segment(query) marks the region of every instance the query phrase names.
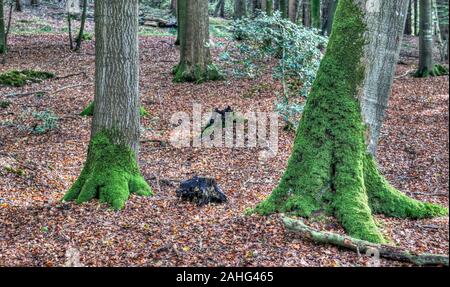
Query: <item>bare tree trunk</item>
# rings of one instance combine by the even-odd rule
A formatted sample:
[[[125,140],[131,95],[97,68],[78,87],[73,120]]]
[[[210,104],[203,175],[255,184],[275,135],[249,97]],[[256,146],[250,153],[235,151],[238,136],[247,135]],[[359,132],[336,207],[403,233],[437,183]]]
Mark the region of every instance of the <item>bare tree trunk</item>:
[[[88,2],[88,0],[83,0],[83,8],[81,18],[80,28],[77,40],[77,42],[75,50],[78,51],[81,49],[81,46],[83,38],[85,25],[86,20],[87,16]]]
[[[103,202],[109,203],[114,209],[122,209],[131,192],[140,195],[151,195],[151,190],[139,172],[137,161],[137,156],[139,148],[140,124],[139,107],[139,64],[138,41],[138,0],[97,0],[95,4],[95,11],[96,23],[95,27],[96,41],[96,48],[94,115],[91,131],[91,140],[85,165],[78,179],[64,197],[66,201],[74,200],[78,203],[85,202],[97,197]]]
[[[303,0],[303,8],[302,6],[303,14],[303,25],[306,27],[311,27],[311,15],[310,2],[309,0],[305,0],[304,2]]]
[[[412,33],[412,0],[410,0],[410,2],[408,6],[407,18],[406,20],[405,29],[404,33],[407,35],[411,35]]]
[[[212,63],[209,46],[209,24],[208,5],[207,1],[199,0],[179,0],[177,5],[182,6],[179,17],[183,19],[182,25],[180,31],[180,61],[174,70],[174,81],[179,82],[188,81],[197,83],[209,80],[216,80],[221,78],[217,68]]]
[[[225,0],[218,0],[217,4],[216,5],[215,10],[213,14],[214,17],[218,17],[220,15],[222,18],[223,16],[224,10]]]
[[[371,45],[366,46],[366,73],[363,88],[362,106],[363,118],[369,130],[367,141],[369,153],[375,156],[380,131],[390,95],[396,65],[399,55],[403,33],[403,29],[406,18],[408,4],[409,0],[385,1],[380,2],[380,7],[374,6],[374,10],[379,9],[383,13],[367,13],[368,29],[367,38]]]
[[[281,16],[284,18],[288,18],[289,14],[288,11],[288,1],[290,0],[279,0],[279,9],[281,13]]]
[[[22,12],[22,5],[21,0],[16,0],[15,3],[15,10],[18,12]]]
[[[246,17],[247,12],[246,11],[246,4],[245,0],[235,0],[234,4],[234,19],[240,19],[244,17]]]
[[[432,0],[420,0],[420,35],[419,48],[420,52],[419,65],[418,71],[416,73],[416,77],[421,77],[436,76],[438,73],[434,70],[433,51],[433,38],[432,15]]]
[[[296,4],[297,0],[288,0],[288,12],[289,18],[294,24],[296,21],[296,12],[297,6]]]

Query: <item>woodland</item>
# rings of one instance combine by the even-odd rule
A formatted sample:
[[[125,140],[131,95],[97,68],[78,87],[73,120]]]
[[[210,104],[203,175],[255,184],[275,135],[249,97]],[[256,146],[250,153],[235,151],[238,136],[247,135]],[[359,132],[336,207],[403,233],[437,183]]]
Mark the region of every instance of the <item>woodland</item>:
[[[435,0],[0,0],[0,266],[57,267],[143,266],[148,267],[206,266],[211,267],[375,267],[448,266],[449,254],[449,2]]]

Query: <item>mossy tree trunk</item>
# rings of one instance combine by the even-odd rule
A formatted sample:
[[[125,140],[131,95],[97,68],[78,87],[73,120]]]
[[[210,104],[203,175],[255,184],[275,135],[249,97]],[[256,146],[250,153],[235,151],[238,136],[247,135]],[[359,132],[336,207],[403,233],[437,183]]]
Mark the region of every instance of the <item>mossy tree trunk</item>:
[[[291,212],[297,215],[308,217],[322,213],[335,215],[350,235],[360,239],[376,242],[384,242],[383,237],[376,224],[372,214],[381,213],[390,216],[404,218],[422,218],[448,214],[448,210],[442,207],[413,200],[391,186],[379,172],[374,158],[367,150],[371,132],[367,126],[376,115],[368,102],[372,102],[376,99],[387,99],[399,50],[400,41],[403,30],[408,0],[400,0],[396,1],[384,0],[377,2],[370,0],[340,0],[338,6],[329,43],[307,102],[296,136],[294,147],[285,172],[278,186],[267,199],[256,207],[254,211],[264,214],[279,212]],[[388,94],[367,94],[371,87],[378,93]],[[379,109],[385,108],[385,105],[374,102]],[[379,3],[379,6],[371,6],[370,3]]]
[[[150,188],[141,175],[137,162],[137,156],[139,148],[140,125],[139,106],[139,65],[138,42],[138,0],[97,0],[95,7],[96,60],[95,81],[94,114],[91,131],[91,139],[85,165],[79,177],[65,196],[64,200],[69,201],[74,200],[78,203],[86,202],[96,197],[109,204],[115,209],[122,209],[130,194],[151,195]]]
[[[6,32],[5,28],[4,9],[4,0],[0,0],[0,54],[2,54],[6,53]]]
[[[179,18],[183,19],[180,31],[180,62],[174,69],[174,81],[179,82],[196,82],[198,83],[210,80],[216,80],[221,77],[216,67],[212,62],[209,45],[209,26],[208,1],[198,0],[179,0],[178,3],[181,9],[179,11]]]
[[[246,11],[246,1],[244,0],[235,0],[234,4],[234,14],[233,18],[236,19],[240,19],[244,17],[246,17],[247,12]]]
[[[338,2],[338,0],[330,0],[329,3],[327,10],[328,16],[327,14],[326,20],[323,24],[322,34],[325,34],[329,36],[331,34],[334,17],[336,10]]]
[[[312,26],[317,29],[321,28],[320,27],[321,22],[320,9],[321,9],[320,0],[310,0],[311,2],[311,18]]]
[[[281,15],[283,18],[287,18],[289,17],[288,10],[288,1],[290,0],[279,0],[279,9],[281,13]]]

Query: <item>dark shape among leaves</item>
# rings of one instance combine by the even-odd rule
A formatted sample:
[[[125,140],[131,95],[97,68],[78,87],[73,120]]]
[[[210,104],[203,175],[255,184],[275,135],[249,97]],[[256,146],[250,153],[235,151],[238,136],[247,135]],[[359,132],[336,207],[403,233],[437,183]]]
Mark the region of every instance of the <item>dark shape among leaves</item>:
[[[180,186],[176,192],[177,197],[181,198],[183,200],[187,200],[195,203],[199,206],[211,203],[223,203],[228,201],[225,195],[218,186],[215,179],[194,176],[192,179],[187,180],[180,183]]]

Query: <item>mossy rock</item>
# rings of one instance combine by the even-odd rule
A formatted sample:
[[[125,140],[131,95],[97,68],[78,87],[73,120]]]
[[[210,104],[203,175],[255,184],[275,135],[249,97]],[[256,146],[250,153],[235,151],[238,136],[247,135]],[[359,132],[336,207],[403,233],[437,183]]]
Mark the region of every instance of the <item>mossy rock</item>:
[[[20,87],[24,86],[29,83],[38,83],[48,79],[54,78],[56,76],[52,73],[43,71],[25,70],[19,71],[14,70],[1,74],[0,75],[0,85],[3,85],[16,87]]]
[[[222,80],[226,77],[221,73],[216,65],[212,64],[207,65],[205,69],[197,65],[193,67],[184,63],[181,64],[177,65],[172,69],[172,73],[174,77],[173,81],[177,83],[186,82],[191,82],[199,84],[204,82]]]
[[[80,116],[93,116],[94,110],[94,105],[92,101],[80,114]],[[140,109],[140,116],[142,117],[146,117],[150,115],[150,114],[145,108],[141,106]]]

